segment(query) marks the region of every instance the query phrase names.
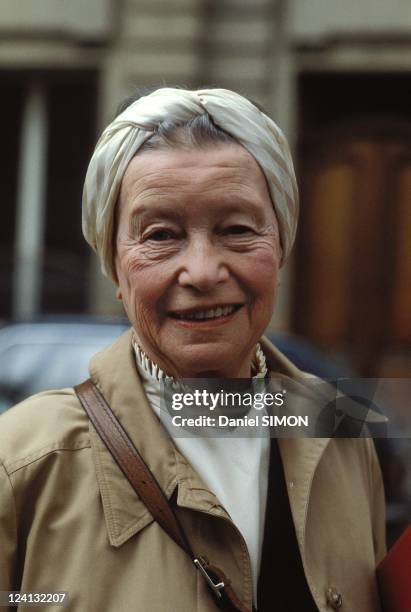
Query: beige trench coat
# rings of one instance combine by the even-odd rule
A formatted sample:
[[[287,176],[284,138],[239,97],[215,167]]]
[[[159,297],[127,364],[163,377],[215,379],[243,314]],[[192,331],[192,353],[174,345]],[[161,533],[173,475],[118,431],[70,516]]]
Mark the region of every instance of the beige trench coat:
[[[72,389],[40,393],[8,411],[0,419],[0,589],[43,592],[68,591],[70,599],[67,610],[79,612],[215,612],[216,608],[199,573],[188,558],[153,520],[124,477],[87,419]],[[342,595],[342,612],[377,612],[379,608],[374,571],[385,550],[383,485],[372,442],[365,439],[317,439],[283,439],[279,441],[294,522],[307,580],[319,609],[323,612],[331,610],[329,588]],[[156,417],[148,405],[136,370],[131,344],[131,334],[127,332],[111,346],[93,358],[90,371],[92,376],[140,451],[168,497],[177,489],[177,512],[195,552],[206,556],[229,576],[238,595],[251,611],[252,585],[248,552],[244,540],[217,499],[160,429]],[[265,348],[271,370],[293,377],[302,373],[267,342]],[[52,605],[43,610],[63,610]]]

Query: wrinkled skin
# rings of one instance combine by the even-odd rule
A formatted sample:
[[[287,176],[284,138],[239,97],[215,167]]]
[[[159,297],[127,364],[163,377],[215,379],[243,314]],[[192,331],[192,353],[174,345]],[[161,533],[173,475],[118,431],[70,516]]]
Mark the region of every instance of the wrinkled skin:
[[[181,377],[217,376],[232,377],[249,377],[256,344],[269,323],[275,304],[281,253],[277,223],[265,178],[256,161],[242,146],[233,143],[193,150],[171,149],[144,152],[135,156],[129,165],[123,178],[118,205],[115,261],[118,284],[117,297],[122,300],[140,345],[149,357],[170,375]],[[212,319],[194,320],[189,315],[219,306],[235,307],[235,311]]]

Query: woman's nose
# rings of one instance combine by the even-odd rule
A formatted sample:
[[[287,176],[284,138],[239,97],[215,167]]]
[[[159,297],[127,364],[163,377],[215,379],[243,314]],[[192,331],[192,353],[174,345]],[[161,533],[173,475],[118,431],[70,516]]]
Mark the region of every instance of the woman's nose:
[[[201,292],[207,292],[214,289],[217,285],[227,280],[229,276],[228,269],[219,248],[208,239],[204,238],[199,238],[192,241],[188,246],[183,255],[182,267],[178,279],[180,285],[193,288]]]

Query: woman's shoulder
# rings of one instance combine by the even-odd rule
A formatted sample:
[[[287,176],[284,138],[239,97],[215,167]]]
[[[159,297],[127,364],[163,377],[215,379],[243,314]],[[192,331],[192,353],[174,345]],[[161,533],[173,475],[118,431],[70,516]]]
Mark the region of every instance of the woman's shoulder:
[[[53,452],[64,450],[73,450],[90,446],[88,420],[72,388],[46,391],[30,397],[8,410],[0,416],[0,459],[9,474]]]

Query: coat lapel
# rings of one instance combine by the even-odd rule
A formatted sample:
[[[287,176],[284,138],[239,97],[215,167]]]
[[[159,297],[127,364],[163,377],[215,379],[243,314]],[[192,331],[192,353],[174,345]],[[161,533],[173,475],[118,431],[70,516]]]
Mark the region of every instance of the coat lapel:
[[[168,499],[169,499],[178,485],[177,505],[214,514],[227,516],[214,494],[210,492],[204,483],[176,447],[148,403],[136,366],[130,331],[124,334],[108,348],[94,356],[90,364],[90,375],[135,445]],[[98,483],[100,490],[108,534],[111,545],[118,547],[154,520],[143,502],[139,499],[90,422],[90,436]]]
[[[330,438],[320,438],[308,437],[304,434],[300,437],[279,437],[278,441],[290,503],[291,511],[302,556],[304,560],[304,549],[305,529],[311,486],[317,466],[326,448],[330,442]],[[270,376],[277,381],[278,390],[281,390],[281,382],[284,378],[292,381],[293,385],[301,385],[301,393],[297,392],[290,397],[286,413],[303,416],[309,414],[311,421],[310,433],[312,433],[316,420],[323,405],[323,401],[315,402],[311,393],[311,385],[305,385],[309,380],[322,382],[312,376],[301,371],[270,343],[267,339],[263,338],[261,342],[270,372]],[[324,393],[325,389],[321,386],[320,393]]]

